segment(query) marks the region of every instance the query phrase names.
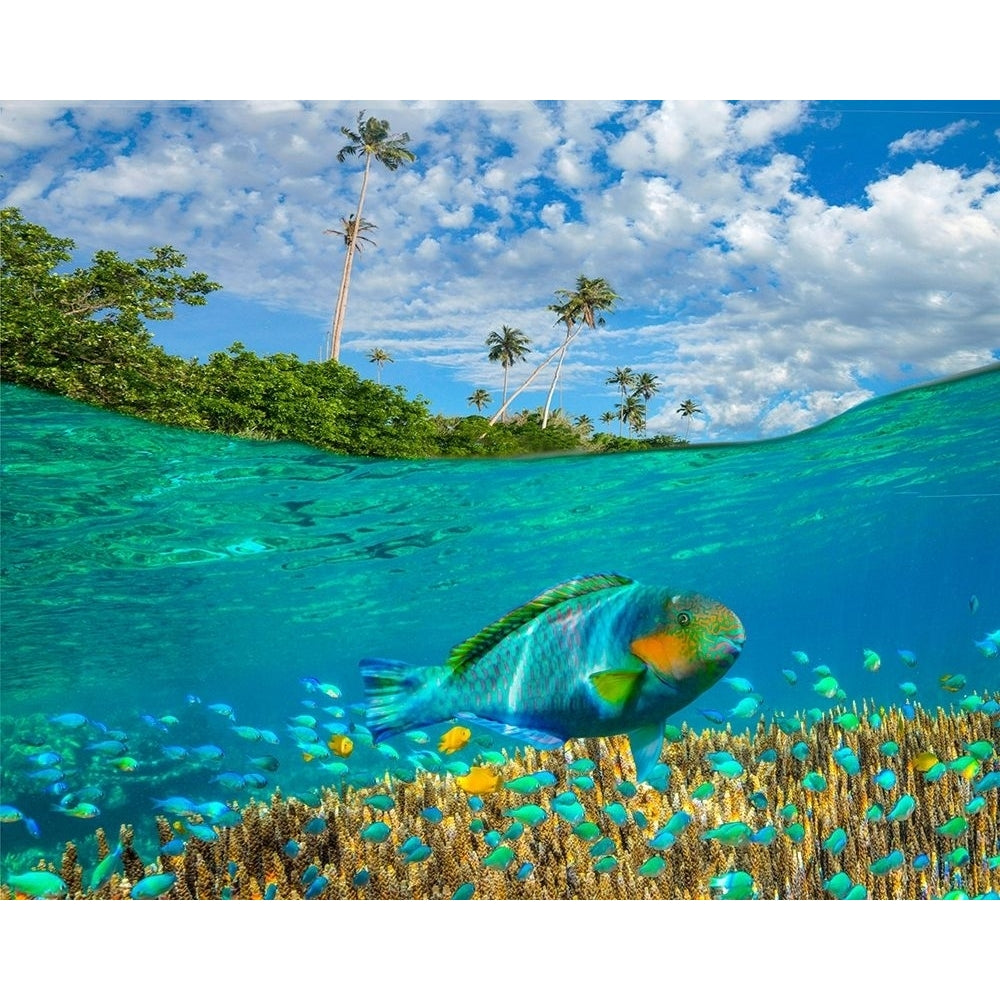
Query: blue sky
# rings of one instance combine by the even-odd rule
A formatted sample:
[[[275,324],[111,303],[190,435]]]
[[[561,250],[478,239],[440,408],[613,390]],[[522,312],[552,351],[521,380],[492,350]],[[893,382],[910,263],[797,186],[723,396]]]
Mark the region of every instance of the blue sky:
[[[368,353],[379,346],[394,358],[383,379],[429,399],[433,412],[471,414],[467,396],[481,386],[499,400],[503,372],[486,360],[485,337],[507,323],[531,338],[532,360],[546,356],[562,335],[546,307],[581,274],[605,277],[622,298],[604,328],[580,335],[567,357],[557,404],[598,421],[618,396],[604,381],[618,365],[654,373],[662,388],[647,410],[649,432],[686,433],[676,405],[690,396],[703,408],[691,430],[698,440],[738,440],[781,435],[819,423],[872,395],[988,364],[1000,354],[1000,100],[677,101],[573,100],[401,100],[377,94],[427,91],[425,82],[349,84],[357,99],[324,101],[235,99],[235,93],[295,91],[282,76],[254,77],[254,63],[215,99],[88,98],[64,102],[40,89],[0,105],[0,198],[53,232],[76,240],[82,264],[100,247],[136,257],[152,245],[171,244],[225,288],[200,309],[181,308],[173,321],[151,324],[156,342],[173,353],[204,358],[238,340],[260,353],[287,352],[317,360],[333,313],[343,258],[341,238],[323,234],[356,208],[362,161],[336,162],[341,125],[352,125],[361,108],[409,134],[418,161],[393,173],[374,165],[364,213],[379,228],[354,267],[341,360],[374,377]],[[605,77],[584,89],[661,91],[649,78],[620,84]],[[545,372],[514,407],[541,405],[550,383]],[[923,87],[919,69],[905,79],[911,93],[952,87]],[[510,370],[512,390],[531,371],[527,363]],[[747,91],[788,91],[750,77]],[[693,84],[707,95],[719,88],[703,73]],[[202,75],[192,86],[197,93],[219,93]],[[98,93],[115,92],[108,75],[96,77]],[[482,77],[470,76],[470,92],[482,91]],[[322,91],[308,78],[301,92]]]

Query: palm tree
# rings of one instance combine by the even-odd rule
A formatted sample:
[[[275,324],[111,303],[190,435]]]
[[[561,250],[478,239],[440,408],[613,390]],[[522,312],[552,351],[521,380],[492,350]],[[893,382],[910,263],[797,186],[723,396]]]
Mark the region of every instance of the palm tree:
[[[393,363],[394,360],[387,352],[380,348],[374,348],[369,354],[368,360],[372,363],[376,364],[378,371],[378,384],[381,384],[381,375],[383,367],[387,363]]]
[[[501,418],[506,409],[520,393],[526,389],[543,369],[556,357],[560,358],[546,404],[542,422],[543,427],[547,426],[549,409],[561,368],[562,362],[569,345],[585,326],[603,325],[604,319],[596,315],[602,310],[610,310],[619,296],[614,292],[603,278],[589,279],[582,275],[577,279],[577,289],[572,292],[558,289],[556,294],[568,296],[567,301],[547,307],[558,314],[560,320],[566,324],[567,332],[563,342],[538,365],[491,419],[491,425]]]
[[[477,412],[481,413],[482,409],[490,404],[492,398],[487,390],[478,387],[467,399],[469,406],[476,406]]]
[[[490,348],[488,358],[491,362],[499,361],[503,369],[503,403],[506,404],[507,393],[508,371],[509,367],[523,359],[525,354],[530,353],[530,349],[527,345],[530,341],[521,330],[503,325],[500,332],[491,331],[486,340],[486,345]]]
[[[351,218],[361,220],[360,225],[347,225],[348,236],[347,249],[335,313],[331,328],[327,357],[339,360],[341,335],[345,314],[354,255],[364,223],[363,210],[372,158],[393,172],[403,163],[412,163],[417,156],[405,146],[410,140],[408,133],[390,134],[388,121],[370,117],[365,121],[363,109],[357,116],[357,132],[342,125],[341,132],[350,140],[337,154],[337,161],[343,163],[348,156],[364,157],[364,172],[357,209]]]
[[[635,393],[641,396],[647,402],[661,389],[657,375],[647,372],[641,372],[636,378],[634,389]]]
[[[615,411],[606,411],[601,415],[600,419],[602,423],[609,424],[613,422],[616,419],[617,415]]]
[[[624,404],[628,389],[631,389],[635,385],[636,377],[632,369],[628,367],[623,368],[619,367],[605,380],[605,384],[616,385],[620,388],[621,403]],[[621,421],[619,421],[619,436],[621,433]]]
[[[585,438],[590,436],[594,430],[593,420],[587,415],[579,415],[574,422],[574,426],[580,435]]]
[[[548,308],[556,313],[560,321],[566,323],[567,331],[545,405],[542,427],[546,427],[551,403],[569,344],[585,325],[592,328],[605,323],[604,318],[597,315],[602,311],[611,311],[618,296],[603,277],[590,279],[580,274],[575,290],[556,290],[556,296],[565,296],[565,301],[552,304]],[[574,333],[573,325],[580,324]]]
[[[375,241],[363,234],[377,229],[376,225],[363,218],[359,224],[353,212],[348,218],[341,217],[341,222],[343,226],[343,230],[330,229],[324,230],[324,234],[332,234],[342,236],[346,247],[350,246],[352,237],[357,239],[356,251],[360,253],[363,249],[362,243],[367,243],[375,246]]]
[[[699,413],[703,412],[698,406],[696,402],[689,398],[683,401],[675,412],[681,415],[687,420],[688,430],[688,435],[690,438],[690,433],[691,419],[695,413]]]
[[[639,433],[645,426],[646,406],[635,392],[626,397],[617,408],[617,413],[620,424],[623,422],[629,429],[629,438],[634,430]]]

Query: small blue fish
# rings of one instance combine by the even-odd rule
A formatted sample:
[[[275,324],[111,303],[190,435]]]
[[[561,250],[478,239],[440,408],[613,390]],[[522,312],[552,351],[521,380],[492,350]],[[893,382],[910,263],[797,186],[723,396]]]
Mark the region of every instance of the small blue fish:
[[[726,721],[726,716],[723,712],[713,709],[705,709],[699,708],[698,711],[701,715],[709,721],[715,724],[724,724]]]
[[[130,895],[132,899],[139,900],[157,899],[169,892],[176,881],[177,876],[172,873],[162,873],[148,876],[142,879],[133,886]]]
[[[329,884],[329,879],[325,876],[319,875],[313,879],[304,895],[304,899],[314,899],[320,896]]]
[[[915,653],[906,649],[898,649],[897,652],[899,656],[907,667],[914,668],[917,664],[917,658]]]
[[[796,672],[790,669],[782,669],[781,674],[789,685],[796,685],[798,678]]]
[[[327,827],[327,820],[322,816],[312,817],[304,826],[303,829],[306,834],[312,835],[316,835],[325,831]]]
[[[230,705],[223,703],[215,703],[207,706],[208,710],[228,718],[234,722],[236,721],[234,709]]]
[[[905,858],[902,851],[898,850],[894,850],[890,854],[878,859],[869,866],[869,871],[873,874],[881,876],[886,875],[902,866],[905,862]]]
[[[848,837],[846,831],[840,827],[836,827],[831,833],[823,842],[823,847],[836,856],[840,854],[846,846],[848,841]]]
[[[776,827],[772,825],[768,825],[751,834],[748,842],[760,845],[767,846],[773,843],[777,836],[778,831]]]
[[[883,769],[876,774],[873,778],[874,782],[884,789],[891,790],[895,785],[897,781],[897,777],[894,771],[890,769]]]
[[[49,717],[49,722],[68,728],[79,728],[88,723],[87,717],[78,713],[65,713],[58,715]]]

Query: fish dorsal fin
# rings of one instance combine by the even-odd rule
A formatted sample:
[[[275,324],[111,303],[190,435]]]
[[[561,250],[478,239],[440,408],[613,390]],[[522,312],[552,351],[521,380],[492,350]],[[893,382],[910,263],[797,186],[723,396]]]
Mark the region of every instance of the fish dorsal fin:
[[[457,674],[462,674],[466,669],[507,636],[547,611],[569,600],[600,591],[633,584],[631,579],[613,574],[604,574],[572,579],[547,590],[522,606],[515,609],[452,649],[445,665]]]
[[[602,699],[618,707],[624,706],[632,695],[638,682],[645,672],[645,667],[637,670],[607,670],[594,673],[590,675],[590,681]]]

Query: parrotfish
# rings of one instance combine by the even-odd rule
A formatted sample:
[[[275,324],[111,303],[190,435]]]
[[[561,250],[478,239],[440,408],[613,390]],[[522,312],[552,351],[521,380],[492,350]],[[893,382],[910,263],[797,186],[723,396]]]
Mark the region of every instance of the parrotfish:
[[[444,665],[420,668],[397,661],[364,659],[360,665],[368,703],[367,720],[377,738],[460,716],[540,748],[551,749],[573,738],[628,733],[638,779],[643,780],[660,759],[664,720],[720,680],[739,655],[746,637],[742,623],[732,611],[711,598],[643,585],[619,575],[602,575],[572,579],[539,595],[453,649]]]

